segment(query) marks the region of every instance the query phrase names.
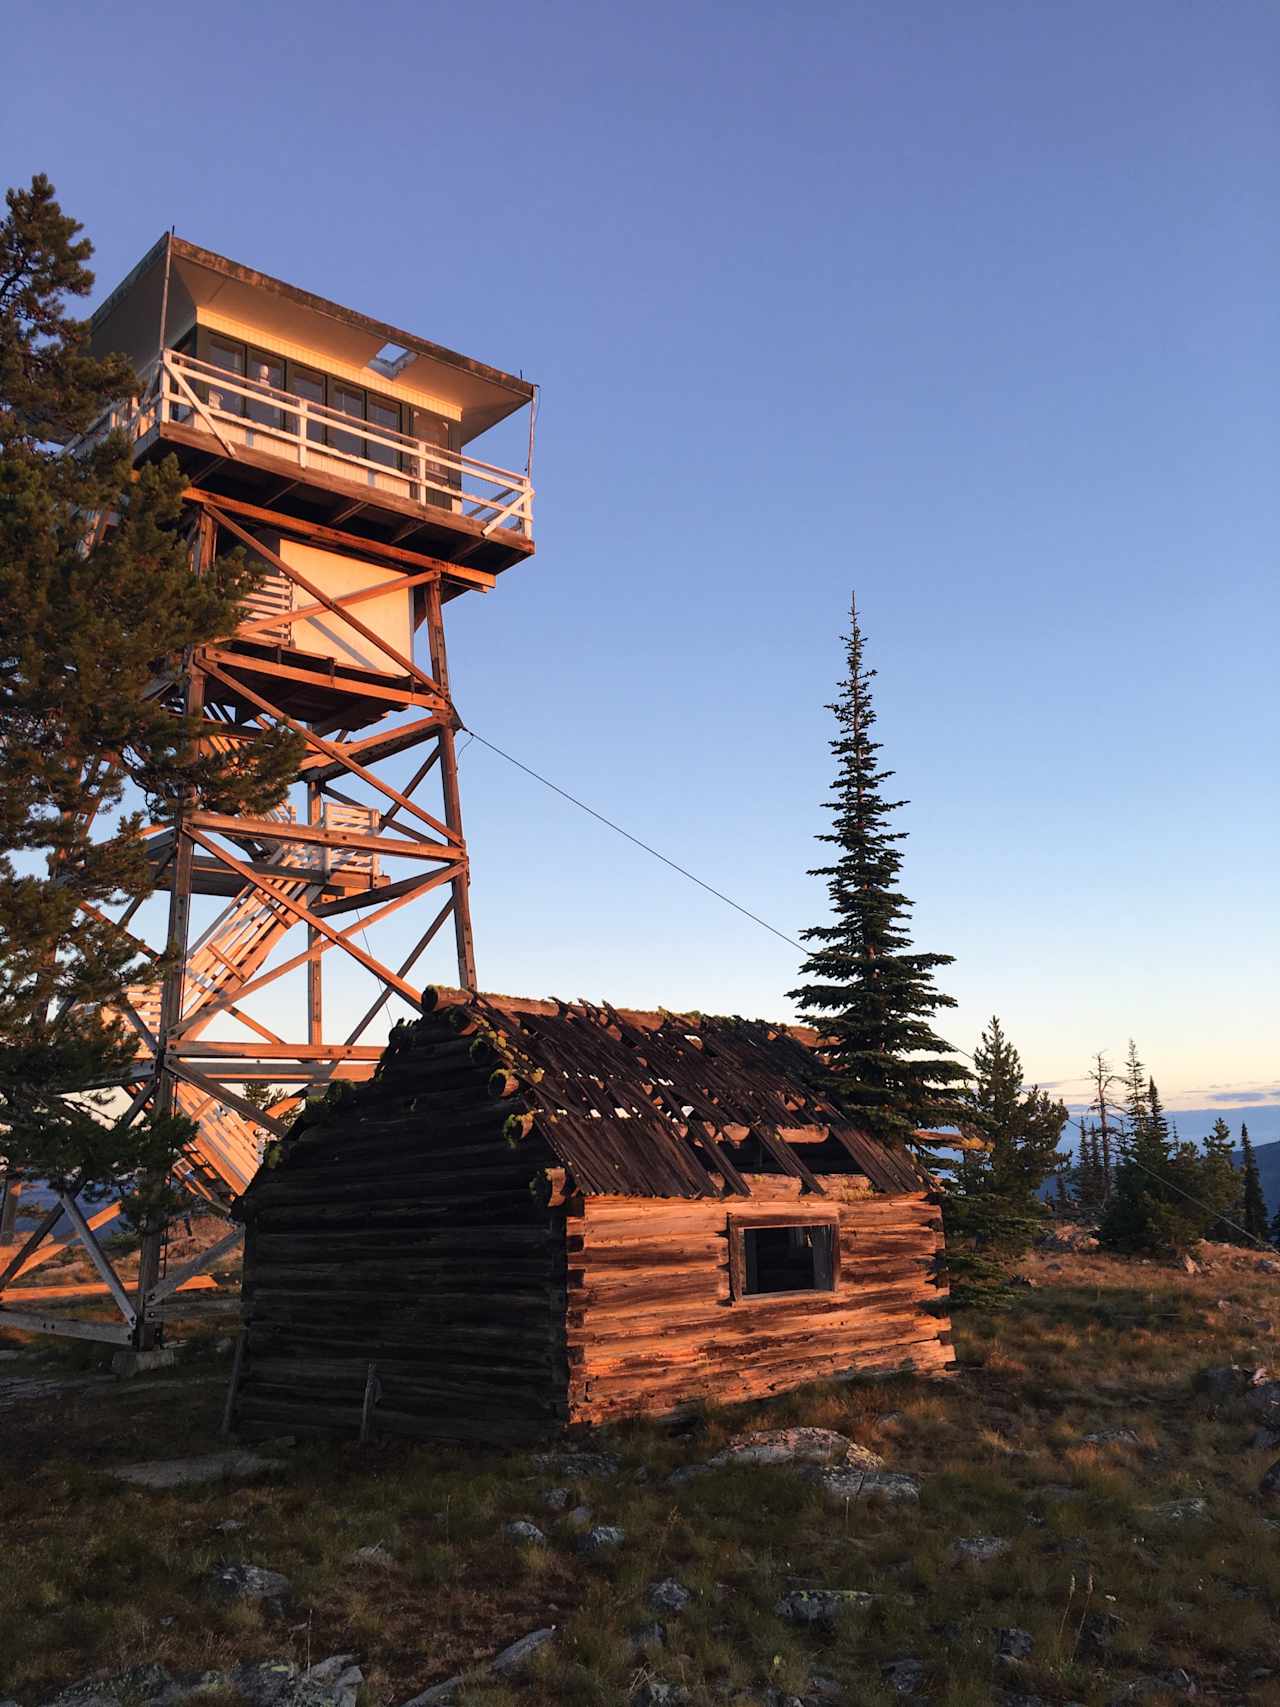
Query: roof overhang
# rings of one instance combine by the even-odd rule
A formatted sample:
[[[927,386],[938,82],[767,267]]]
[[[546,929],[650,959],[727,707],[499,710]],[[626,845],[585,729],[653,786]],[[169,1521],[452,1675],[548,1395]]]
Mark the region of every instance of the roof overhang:
[[[347,366],[369,369],[371,386],[378,387],[380,372],[368,364],[387,344],[406,352],[395,373],[396,382],[451,405],[461,419],[465,442],[532,402],[536,390],[532,383],[231,260],[167,233],[98,308],[90,320],[94,353],[124,353],[141,369],[158,355],[164,295],[166,252],[169,258],[168,336],[198,318],[202,309],[255,328],[266,345],[274,340],[306,349],[322,366],[326,355]]]

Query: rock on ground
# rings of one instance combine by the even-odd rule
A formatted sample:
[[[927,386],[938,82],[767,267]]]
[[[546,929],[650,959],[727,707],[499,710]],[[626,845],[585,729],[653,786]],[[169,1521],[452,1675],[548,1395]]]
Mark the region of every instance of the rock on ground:
[[[503,1527],[503,1532],[510,1540],[544,1548],[547,1544],[546,1536],[538,1526],[528,1520],[518,1519],[506,1523]]]
[[[556,1626],[551,1626],[534,1630],[502,1650],[480,1669],[483,1673],[507,1676],[517,1672],[537,1651],[555,1636]],[[403,1707],[447,1707],[464,1683],[464,1675],[458,1674],[432,1686],[407,1702]]]
[[[241,1663],[226,1671],[208,1671],[171,1676],[162,1666],[140,1665],[110,1676],[84,1680],[62,1693],[49,1707],[122,1707],[145,1701],[157,1707],[179,1707],[199,1695],[214,1693],[233,1696],[252,1707],[354,1707],[365,1679],[352,1654],[332,1656],[304,1670],[289,1660]]]
[[[1259,1490],[1264,1496],[1272,1497],[1280,1494],[1280,1460],[1276,1460],[1264,1474],[1259,1484]]]
[[[1030,1633],[1018,1627],[1000,1627],[995,1632],[997,1657],[1004,1660],[1020,1662],[1030,1658],[1034,1645],[1034,1639]]]
[[[694,1598],[693,1592],[675,1578],[666,1578],[651,1585],[648,1592],[648,1603],[657,1610],[672,1613],[678,1613],[684,1611]]]
[[[1201,1497],[1193,1496],[1144,1506],[1140,1508],[1145,1515],[1160,1521],[1173,1522],[1184,1522],[1205,1518],[1208,1514],[1208,1502]]]
[[[838,1432],[822,1428],[799,1426],[751,1433],[737,1438],[710,1460],[711,1465],[775,1465],[799,1462],[829,1465],[840,1464],[866,1469],[880,1469],[884,1461],[880,1456]]]
[[[607,1525],[595,1525],[582,1537],[581,1550],[591,1554],[607,1553],[615,1550],[621,1546],[625,1540],[625,1531],[619,1527]]]
[[[1217,1402],[1242,1397],[1252,1389],[1266,1382],[1267,1373],[1264,1369],[1232,1364],[1208,1367],[1199,1371],[1193,1379],[1193,1388]]]
[[[832,1504],[842,1505],[849,1501],[876,1497],[889,1501],[918,1501],[920,1488],[919,1479],[907,1473],[875,1469],[865,1471],[855,1468],[833,1468],[814,1472],[814,1477],[824,1497]]]
[[[1082,1438],[1084,1443],[1095,1445],[1139,1445],[1139,1437],[1133,1430],[1123,1426],[1119,1426],[1087,1433]]]
[[[1244,1403],[1247,1410],[1266,1426],[1280,1428],[1280,1380],[1265,1380],[1251,1386],[1245,1397]]]
[[[788,1622],[804,1625],[826,1624],[834,1622],[844,1612],[866,1610],[877,1597],[867,1591],[832,1589],[803,1589],[790,1592],[775,1604],[775,1614]]]
[[[637,1707],[682,1707],[690,1701],[689,1691],[682,1685],[655,1678],[650,1678],[643,1681],[632,1698]]]
[[[615,1455],[589,1451],[555,1450],[533,1455],[533,1464],[540,1470],[572,1479],[606,1478],[616,1476],[621,1468],[620,1461]]]
[[[988,1563],[1001,1556],[1009,1550],[1011,1544],[1007,1539],[990,1535],[984,1535],[959,1539],[954,1543],[952,1551],[954,1558],[958,1561],[978,1563]]]
[[[160,1490],[206,1483],[229,1478],[250,1478],[282,1466],[281,1460],[242,1450],[230,1450],[196,1457],[133,1463],[110,1467],[107,1473],[116,1479],[138,1487]]]
[[[224,1598],[259,1602],[276,1611],[282,1611],[293,1597],[293,1584],[283,1574],[248,1563],[231,1562],[215,1566],[206,1579],[215,1593]]]
[[[900,1695],[913,1695],[921,1691],[925,1678],[925,1668],[919,1660],[911,1656],[906,1656],[885,1663],[881,1668],[882,1677],[891,1690]]]

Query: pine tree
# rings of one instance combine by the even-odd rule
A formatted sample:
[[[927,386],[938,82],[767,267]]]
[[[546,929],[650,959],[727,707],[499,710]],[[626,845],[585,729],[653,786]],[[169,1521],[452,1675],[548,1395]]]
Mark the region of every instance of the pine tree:
[[[1124,1154],[1118,1167],[1113,1194],[1098,1232],[1102,1245],[1123,1252],[1175,1255],[1185,1252],[1204,1234],[1219,1212],[1205,1197],[1203,1174],[1205,1159],[1193,1144],[1175,1144],[1154,1080],[1149,1078],[1142,1099],[1130,1098]],[[1131,1066],[1137,1060],[1131,1044]]]
[[[1268,1243],[1268,1220],[1266,1203],[1255,1153],[1246,1124],[1242,1123],[1241,1130],[1242,1167],[1244,1179],[1243,1200],[1243,1227],[1251,1242],[1262,1244]]]
[[[1118,1148],[1123,1154],[1144,1134],[1149,1117],[1148,1098],[1148,1078],[1145,1066],[1138,1057],[1134,1040],[1130,1039],[1122,1082],[1125,1087],[1123,1129]]]
[[[1270,1226],[1270,1241],[1275,1246],[1280,1247],[1280,1208],[1278,1208],[1272,1219]]]
[[[111,434],[84,455],[68,456],[57,448],[89,428],[109,405],[136,392],[138,382],[125,361],[90,354],[87,323],[74,318],[66,302],[92,290],[91,245],[60,207],[46,177],[36,176],[28,189],[10,189],[0,230],[0,1121],[10,1176],[37,1176],[82,1189],[127,1181],[138,1169],[160,1170],[190,1130],[181,1119],[144,1118],[127,1127],[89,1087],[118,1082],[136,1052],[130,1034],[103,1019],[126,987],[156,974],[103,910],[150,894],[155,880],[140,831],[143,819],[164,823],[183,794],[224,810],[262,810],[278,801],[297,762],[297,740],[287,733],[236,746],[234,756],[200,750],[182,706],[155,688],[163,661],[231,630],[254,574],[239,557],[213,562],[198,576],[191,572],[181,496],[186,482],[174,460],[135,472],[123,437]]]
[[[1223,1117],[1218,1117],[1210,1133],[1204,1140],[1204,1173],[1205,1195],[1220,1211],[1205,1236],[1217,1242],[1236,1243],[1242,1239],[1243,1213],[1243,1179],[1233,1162],[1233,1146],[1229,1127]]]
[[[817,838],[838,850],[834,863],[809,873],[826,879],[834,920],[801,933],[812,948],[800,971],[807,982],[789,993],[822,1036],[831,1078],[831,1093],[848,1113],[879,1138],[915,1144],[919,1130],[955,1123],[962,1111],[961,1089],[968,1076],[931,1025],[937,1009],[956,1005],[933,985],[934,971],[951,963],[951,956],[910,951],[907,923],[912,903],[897,889],[905,832],[891,829],[892,815],[906,802],[886,800],[882,788],[894,773],[880,768],[871,685],[876,672],[865,665],[863,637],[854,605],[846,644],[847,674],[832,710],[839,731],[830,744],[837,763],[832,829]]]
[[[1066,1107],[1037,1088],[1023,1089],[1020,1054],[1007,1038],[998,1018],[992,1017],[974,1053],[974,1073],[961,1126],[962,1136],[974,1147],[965,1149],[943,1203],[952,1304],[998,1305],[1009,1301],[1011,1267],[1027,1250],[1047,1217],[1039,1188],[1065,1161],[1057,1148],[1067,1117]]]
[[[1077,1167],[1077,1199],[1081,1208],[1093,1211],[1101,1207],[1106,1195],[1106,1184],[1101,1158],[1097,1128],[1083,1119],[1080,1124],[1079,1153]]]

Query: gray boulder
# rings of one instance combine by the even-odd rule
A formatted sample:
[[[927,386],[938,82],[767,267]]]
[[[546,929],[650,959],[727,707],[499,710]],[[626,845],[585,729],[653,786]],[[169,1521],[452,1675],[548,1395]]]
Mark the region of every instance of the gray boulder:
[[[989,1534],[958,1539],[953,1545],[952,1554],[957,1562],[982,1564],[989,1563],[1007,1552],[1011,1544],[1007,1539]]]
[[[877,1597],[866,1591],[834,1589],[806,1589],[793,1591],[783,1596],[775,1605],[775,1614],[788,1622],[801,1625],[817,1625],[834,1623],[843,1613],[866,1610]]]
[[[501,1650],[490,1663],[490,1670],[500,1676],[509,1675],[520,1670],[533,1655],[554,1638],[556,1627],[550,1626],[534,1630]]]
[[[747,1434],[736,1439],[710,1459],[711,1465],[756,1465],[765,1466],[804,1463],[830,1465],[848,1465],[868,1470],[881,1468],[884,1461],[880,1456],[837,1432],[822,1428],[798,1426]]]
[[[1120,1426],[1086,1433],[1082,1438],[1085,1443],[1095,1445],[1139,1445],[1139,1437],[1132,1429]]]
[[[277,1613],[283,1613],[293,1597],[293,1586],[290,1580],[280,1573],[248,1563],[230,1562],[215,1566],[206,1579],[213,1592],[220,1598],[256,1602]]]
[[[1142,1506],[1140,1510],[1148,1517],[1160,1522],[1179,1523],[1199,1520],[1208,1516],[1209,1510],[1208,1501],[1196,1495]]]
[[[555,1636],[556,1626],[534,1630],[502,1650],[479,1670],[483,1673],[506,1676],[517,1673],[537,1651]],[[449,1707],[465,1682],[463,1675],[458,1674],[430,1687],[405,1703],[403,1707]]]
[[[570,1479],[610,1478],[617,1475],[621,1467],[619,1459],[612,1454],[588,1451],[556,1450],[534,1454],[532,1462],[540,1470]]]
[[[853,1500],[877,1498],[892,1502],[919,1502],[920,1485],[918,1479],[908,1473],[877,1469],[863,1470],[851,1467],[815,1470],[812,1474],[826,1500],[835,1505],[842,1505]]]
[[[651,1585],[648,1591],[648,1602],[655,1610],[677,1614],[684,1611],[694,1598],[693,1592],[676,1579],[668,1577]]]
[[[606,1525],[595,1525],[584,1535],[580,1544],[583,1552],[594,1555],[609,1553],[617,1550],[625,1540],[625,1532],[621,1527]]]
[[[922,1689],[925,1679],[925,1668],[919,1660],[912,1656],[905,1656],[885,1663],[881,1668],[882,1677],[892,1691],[901,1695],[915,1695]]]
[[[1266,1380],[1251,1386],[1245,1396],[1245,1408],[1265,1426],[1280,1428],[1280,1380]]]
[[[1018,1627],[1002,1627],[995,1630],[997,1659],[1008,1662],[1021,1662],[1031,1658],[1034,1646],[1034,1639],[1030,1633]]]
[[[1259,1492],[1269,1498],[1280,1494],[1280,1460],[1276,1460],[1264,1474],[1259,1484]]]
[[[518,1519],[507,1522],[503,1527],[503,1532],[511,1541],[544,1548],[547,1544],[546,1536],[538,1526],[528,1520]]]
[[[1221,1403],[1239,1398],[1266,1381],[1267,1373],[1264,1369],[1233,1364],[1205,1367],[1193,1377],[1193,1388],[1216,1403]]]
[[[689,1692],[685,1686],[655,1678],[648,1678],[642,1682],[632,1698],[638,1707],[684,1707],[690,1700]]]

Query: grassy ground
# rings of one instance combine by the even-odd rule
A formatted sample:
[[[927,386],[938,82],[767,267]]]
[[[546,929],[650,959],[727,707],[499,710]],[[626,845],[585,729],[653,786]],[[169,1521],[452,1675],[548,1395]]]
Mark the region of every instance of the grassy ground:
[[[175,1672],[225,1666],[235,1659],[357,1653],[367,1675],[366,1707],[389,1707],[542,1624],[560,1629],[519,1685],[475,1684],[461,1698],[476,1707],[522,1702],[622,1703],[652,1676],[687,1687],[692,1702],[762,1703],[808,1692],[815,1675],[840,1682],[850,1703],[892,1700],[880,1666],[908,1654],[924,1663],[928,1698],[957,1706],[1004,1700],[1003,1690],[1102,1707],[1128,1683],[1185,1667],[1207,1701],[1280,1704],[1280,1524],[1255,1491],[1271,1456],[1247,1450],[1251,1421],[1192,1393],[1191,1375],[1205,1364],[1267,1360],[1280,1311],[1280,1280],[1222,1254],[1198,1277],[1092,1254],[1034,1256],[1026,1271],[1037,1283],[1006,1316],[957,1321],[961,1374],[944,1384],[901,1380],[816,1388],[682,1427],[627,1425],[594,1440],[622,1458],[618,1477],[570,1485],[597,1523],[620,1524],[628,1538],[613,1556],[585,1557],[571,1519],[546,1508],[544,1490],[566,1479],[537,1470],[528,1457],[399,1444],[282,1448],[285,1466],[265,1481],[157,1493],[120,1487],[103,1473],[110,1463],[214,1449],[229,1355],[214,1348],[228,1321],[191,1318],[181,1370],[127,1384],[102,1383],[0,1412],[0,1501],[8,1564],[0,1573],[0,1691],[31,1707],[85,1673],[155,1660]],[[669,1471],[709,1456],[737,1430],[802,1422],[841,1430],[922,1479],[922,1503],[833,1510],[788,1470],[727,1468],[670,1487]],[[297,1588],[297,1612],[283,1620],[212,1601],[201,1579],[221,1559],[242,1559],[287,1573]],[[869,1589],[884,1598],[827,1629],[796,1631],[772,1610],[791,1587]],[[667,1645],[636,1648],[633,1633],[654,1621],[647,1586],[673,1574],[697,1594],[686,1613],[666,1617]],[[0,1377],[84,1364],[93,1352],[66,1343],[0,1366]],[[994,1663],[994,1627],[1019,1626],[1034,1637],[1033,1657],[1013,1676]],[[1006,1538],[1010,1550],[987,1565],[957,1563],[953,1543],[979,1534]],[[1207,1518],[1158,1519],[1142,1508],[1185,1495],[1208,1501]],[[547,1548],[511,1543],[501,1529],[513,1517],[531,1517],[549,1536]],[[1123,1425],[1138,1443],[1091,1447],[1082,1435]],[[356,1560],[356,1549],[377,1544],[385,1561]]]

